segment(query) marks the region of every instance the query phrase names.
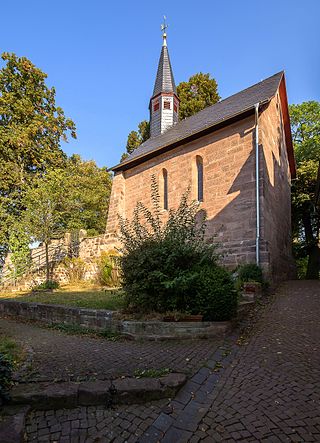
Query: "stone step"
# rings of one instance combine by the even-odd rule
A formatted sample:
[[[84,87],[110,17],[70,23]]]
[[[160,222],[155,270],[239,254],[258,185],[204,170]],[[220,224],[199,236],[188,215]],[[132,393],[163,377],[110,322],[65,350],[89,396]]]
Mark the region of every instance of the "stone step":
[[[0,429],[0,443],[20,443],[24,442],[24,433],[25,423],[26,417],[30,409],[30,406],[17,406],[1,406]]]
[[[79,406],[88,406],[105,405],[109,406],[125,404],[137,404],[164,398],[172,398],[184,384],[187,378],[185,374],[177,373],[172,373],[163,377],[155,378],[133,378],[127,377],[114,380],[101,380],[77,383],[73,382],[49,383],[36,383],[20,384],[14,387],[11,391],[11,403],[17,405],[29,405],[38,409],[43,410],[66,408],[73,408]]]

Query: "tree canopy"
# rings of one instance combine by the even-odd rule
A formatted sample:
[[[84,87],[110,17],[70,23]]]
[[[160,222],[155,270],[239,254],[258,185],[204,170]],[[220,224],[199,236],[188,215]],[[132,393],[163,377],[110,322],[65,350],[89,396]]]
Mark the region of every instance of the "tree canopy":
[[[121,161],[125,160],[128,156],[130,154],[139,146],[150,137],[150,124],[148,121],[144,120],[139,123],[138,127],[138,131],[131,131],[128,136],[127,140],[126,149],[126,153],[122,154]]]
[[[111,177],[105,168],[99,168],[94,161],[83,161],[79,155],[73,155],[66,163],[64,168],[54,168],[47,170],[45,174],[38,174],[27,189],[23,199],[24,208],[21,223],[31,240],[45,244],[46,256],[47,280],[49,280],[49,260],[48,249],[52,239],[61,237],[65,232],[86,229],[89,235],[96,235],[104,233],[111,186]]]
[[[45,82],[47,75],[34,65],[25,57],[18,57],[14,54],[2,53],[2,60],[6,63],[0,71],[0,243],[3,256],[8,247],[10,227],[20,215],[23,208],[22,200],[27,188],[36,174],[43,173],[49,168],[62,166],[67,158],[61,149],[61,140],[66,141],[68,133],[74,138],[76,137],[75,126],[74,122],[65,116],[63,110],[55,104],[55,88],[49,88]]]
[[[319,170],[320,154],[320,102],[310,101],[297,105],[290,105],[290,112],[292,131],[297,169],[297,179],[293,182],[292,191],[292,208],[294,251],[299,265],[305,264],[305,269],[301,270],[300,274],[309,278],[319,278],[320,264],[319,234],[320,224],[320,208],[319,195],[316,194],[320,184]]]
[[[83,161],[79,155],[73,155],[67,162],[65,170],[60,172],[64,177],[64,184],[65,192],[64,199],[65,210],[63,219],[64,231],[70,231],[80,229],[85,229],[92,236],[101,234],[105,232],[107,215],[112,183],[111,176],[106,167],[98,167],[94,161]]]
[[[211,77],[209,73],[204,73],[200,72],[190,77],[187,82],[181,82],[177,87],[177,93],[180,100],[179,115],[179,119],[183,119],[195,114],[203,109],[216,103],[220,100],[217,83],[215,79]],[[150,137],[150,123],[144,120],[138,124],[138,131],[131,131],[128,136],[127,140],[126,151],[121,157],[121,161],[125,160],[134,150]]]
[[[218,102],[220,99],[218,92],[218,86],[216,80],[212,78],[209,73],[204,73],[200,72],[190,77],[187,82],[181,82],[177,87],[177,93],[180,100],[179,115],[179,119],[183,119],[193,115],[205,108]]]

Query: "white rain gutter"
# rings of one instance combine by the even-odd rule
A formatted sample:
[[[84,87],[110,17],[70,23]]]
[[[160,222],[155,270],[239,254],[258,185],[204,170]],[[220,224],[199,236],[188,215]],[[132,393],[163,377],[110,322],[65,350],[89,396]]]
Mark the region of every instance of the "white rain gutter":
[[[255,153],[256,185],[256,263],[259,267],[260,263],[260,196],[259,183],[260,179],[259,168],[259,124],[258,120],[259,114],[259,107],[260,103],[256,103],[255,106]]]

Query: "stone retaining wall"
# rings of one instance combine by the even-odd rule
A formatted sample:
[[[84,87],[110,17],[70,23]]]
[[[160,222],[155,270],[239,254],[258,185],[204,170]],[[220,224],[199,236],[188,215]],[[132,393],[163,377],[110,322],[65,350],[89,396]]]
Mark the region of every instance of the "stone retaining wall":
[[[110,234],[104,234],[94,237],[87,237],[86,230],[80,230],[78,240],[76,245],[72,244],[71,233],[66,233],[63,238],[51,240],[49,247],[50,279],[57,281],[61,284],[65,284],[69,283],[69,278],[67,270],[63,263],[64,259],[69,256],[80,258],[85,264],[83,280],[88,281],[96,281],[98,277],[98,264],[97,260],[103,252],[109,252],[120,246]],[[3,289],[9,289],[13,291],[27,290],[37,285],[46,281],[46,270],[45,247],[43,243],[30,251],[31,264],[25,269],[25,274],[15,281],[12,277],[12,271],[13,267],[10,253],[7,255],[4,266],[0,274],[0,283]]]
[[[55,305],[36,303],[23,302],[11,300],[0,300],[0,316],[6,316],[23,319],[40,321],[49,324],[58,324],[75,325],[99,331],[108,330],[115,333],[119,333],[129,338],[136,340],[142,339],[147,340],[189,339],[208,338],[222,335],[231,330],[231,322],[173,322],[151,321],[121,321],[116,319],[115,311],[101,310],[71,307],[60,305]]]
[[[118,322],[112,321],[113,311],[78,308],[61,305],[54,305],[37,303],[19,302],[12,300],[1,300],[0,305],[0,316],[4,316],[6,315],[18,318],[41,321],[50,324],[64,323],[70,325],[76,325],[96,330],[112,330],[116,331],[118,327]]]

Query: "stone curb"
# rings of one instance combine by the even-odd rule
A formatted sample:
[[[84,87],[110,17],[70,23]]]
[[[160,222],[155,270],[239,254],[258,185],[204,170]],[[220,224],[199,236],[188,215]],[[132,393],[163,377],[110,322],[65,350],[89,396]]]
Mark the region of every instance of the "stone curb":
[[[166,376],[158,378],[125,378],[113,380],[97,381],[79,383],[71,382],[63,382],[54,384],[42,383],[37,383],[21,384],[14,387],[11,391],[11,403],[17,405],[29,405],[41,410],[45,410],[65,408],[73,408],[79,406],[86,406],[105,405],[110,406],[124,404],[136,404],[166,398],[172,398],[185,383],[187,379],[186,374],[176,373],[172,373]]]
[[[29,406],[6,406],[1,408],[0,425],[0,443],[17,443],[24,442],[24,438],[25,420],[30,408]]]

